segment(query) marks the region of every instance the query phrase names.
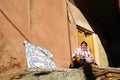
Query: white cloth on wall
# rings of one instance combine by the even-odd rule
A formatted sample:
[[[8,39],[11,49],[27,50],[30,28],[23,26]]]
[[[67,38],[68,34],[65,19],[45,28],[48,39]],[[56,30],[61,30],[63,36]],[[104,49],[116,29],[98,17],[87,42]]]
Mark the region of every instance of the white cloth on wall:
[[[46,49],[31,43],[27,41],[24,41],[24,43],[26,50],[26,55],[28,66],[28,68],[40,67],[41,68],[56,68],[56,66],[54,62],[52,53]]]

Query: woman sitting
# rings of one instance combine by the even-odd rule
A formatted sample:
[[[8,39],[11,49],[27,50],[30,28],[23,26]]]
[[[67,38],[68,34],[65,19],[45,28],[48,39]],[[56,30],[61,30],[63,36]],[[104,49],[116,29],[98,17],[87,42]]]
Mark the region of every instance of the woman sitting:
[[[72,55],[72,65],[71,63],[70,68],[78,68],[85,65],[86,63],[89,64],[93,64],[97,65],[94,61],[94,59],[91,53],[90,52],[90,51],[86,42],[84,41],[82,42],[81,43],[78,47],[77,47]]]

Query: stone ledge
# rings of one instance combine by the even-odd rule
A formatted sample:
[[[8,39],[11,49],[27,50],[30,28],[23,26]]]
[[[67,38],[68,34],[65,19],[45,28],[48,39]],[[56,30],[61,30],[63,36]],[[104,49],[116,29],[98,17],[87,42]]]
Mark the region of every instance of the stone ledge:
[[[3,73],[0,73],[0,80],[32,80],[30,79],[35,80],[42,80],[40,79],[45,80],[120,80],[120,68],[108,67],[103,67],[91,65],[86,65],[86,66],[76,69],[68,69],[60,68],[52,69],[34,68],[26,70],[21,69],[17,68],[12,70],[9,70]]]

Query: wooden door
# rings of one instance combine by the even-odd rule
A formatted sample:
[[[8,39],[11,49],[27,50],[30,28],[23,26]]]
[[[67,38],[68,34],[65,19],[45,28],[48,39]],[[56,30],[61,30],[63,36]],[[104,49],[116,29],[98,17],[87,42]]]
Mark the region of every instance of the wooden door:
[[[93,43],[94,45],[93,40],[92,33],[91,33],[87,31],[87,34],[84,29],[77,28],[78,34],[77,32],[78,36],[78,46],[82,41],[86,41],[91,52],[94,58],[95,58],[94,51],[94,47]]]
[[[84,39],[85,41],[85,36],[83,31],[79,29],[78,30],[78,46]]]
[[[87,43],[91,53],[92,53],[93,57],[95,58],[94,50],[94,46],[92,34],[88,33],[86,33],[85,36],[85,40]]]

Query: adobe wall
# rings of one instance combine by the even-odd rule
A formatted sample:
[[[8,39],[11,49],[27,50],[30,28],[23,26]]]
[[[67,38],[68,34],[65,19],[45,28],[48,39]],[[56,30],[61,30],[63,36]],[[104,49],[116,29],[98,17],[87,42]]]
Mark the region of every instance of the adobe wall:
[[[31,3],[31,22],[32,38],[32,42],[51,51],[52,52],[56,63],[58,67],[68,67],[69,62],[70,58],[70,51],[68,31],[67,15],[66,6],[66,0],[62,0],[58,2],[57,0],[46,0],[42,1],[38,0],[33,0]]]
[[[25,39],[25,37],[30,40],[31,40],[31,36],[29,35],[31,35],[30,26],[30,17],[29,13],[30,15],[29,9],[30,5],[29,4],[29,0],[19,0],[21,1],[15,0],[11,0],[9,1],[3,0],[1,1],[0,2],[0,62],[1,60],[0,66],[0,70],[7,69],[14,65],[16,65],[23,68],[27,67],[25,53],[25,49],[23,43],[23,42]]]
[[[24,39],[25,40],[29,40],[30,42],[35,44],[39,46],[47,49],[53,53],[53,55],[56,65],[59,67],[67,68],[69,66],[70,58],[70,48],[69,44],[68,27],[67,17],[66,8],[66,0],[62,0],[58,2],[57,0],[19,0],[21,1],[15,0],[11,0],[9,1],[3,0],[1,1],[0,2],[0,46],[0,61],[1,59],[0,67],[1,71],[4,67],[4,69],[8,69],[11,65],[12,66],[16,65],[22,68],[27,68],[27,65],[25,53],[25,48],[23,44]]]

